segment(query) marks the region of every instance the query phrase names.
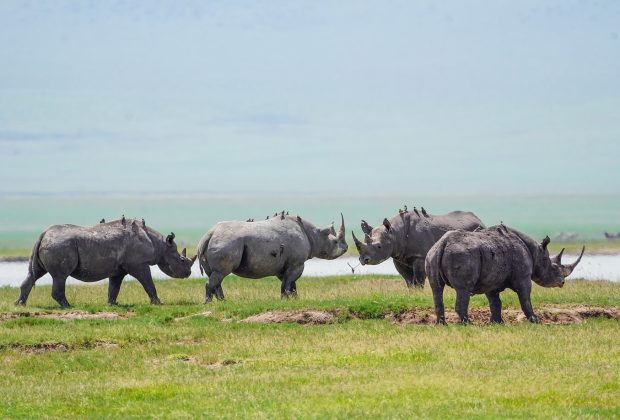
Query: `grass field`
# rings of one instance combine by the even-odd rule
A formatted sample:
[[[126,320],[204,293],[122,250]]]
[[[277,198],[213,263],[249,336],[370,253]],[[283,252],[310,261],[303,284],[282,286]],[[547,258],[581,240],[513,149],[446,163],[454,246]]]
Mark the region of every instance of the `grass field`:
[[[124,284],[119,297],[122,307],[106,307],[106,284],[68,286],[67,297],[74,307],[67,311],[58,310],[47,286],[35,287],[26,308],[15,308],[12,303],[19,292],[14,288],[0,288],[0,417],[113,417],[117,416],[263,418],[461,417],[465,416],[554,418],[620,417],[620,324],[616,319],[594,318],[571,325],[536,325],[528,324],[449,326],[396,324],[384,316],[413,308],[432,308],[431,291],[407,291],[402,280],[392,277],[346,276],[326,278],[303,278],[298,282],[299,300],[279,299],[279,283],[276,279],[248,280],[231,277],[223,281],[227,301],[203,305],[204,280],[158,281],[157,287],[164,306],[151,306],[139,284],[130,281]],[[562,289],[533,288],[534,309],[578,305],[616,307],[620,306],[620,284],[608,282],[571,281]],[[244,322],[246,317],[272,310],[311,309],[331,310],[336,317],[327,325],[271,324]],[[121,318],[69,319],[45,318],[51,313],[70,314],[77,310],[93,313],[104,311],[118,313]],[[503,293],[505,308],[519,308],[515,293]],[[473,297],[471,309],[488,306],[484,297]],[[454,306],[454,292],[445,292],[447,306]]]

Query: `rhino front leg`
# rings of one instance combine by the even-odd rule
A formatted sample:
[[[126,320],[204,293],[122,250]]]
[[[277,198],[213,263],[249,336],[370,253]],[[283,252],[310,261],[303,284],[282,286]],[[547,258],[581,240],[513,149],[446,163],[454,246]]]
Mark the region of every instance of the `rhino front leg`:
[[[415,286],[414,277],[414,272],[413,267],[402,262],[398,261],[394,259],[393,262],[395,267],[398,272],[404,279],[406,283],[407,287],[411,288]]]
[[[532,307],[530,298],[531,290],[531,280],[527,278],[527,280],[520,283],[524,285],[515,290],[518,296],[522,310],[529,321],[533,323],[540,323],[539,319],[534,312]]]
[[[413,261],[413,282],[415,287],[422,288],[424,287],[426,275],[425,268],[425,259],[417,259]]]
[[[456,305],[455,309],[460,319],[461,323],[466,324],[470,323],[468,316],[468,308],[470,297],[470,292],[465,289],[456,289]]]
[[[299,266],[295,266],[287,268],[284,272],[279,278],[282,282],[281,289],[281,298],[297,297],[296,281],[302,274],[304,269],[304,265]]]
[[[491,314],[490,322],[493,323],[503,324],[504,322],[502,318],[502,303],[500,298],[499,291],[493,291],[486,294],[490,306]]]
[[[125,274],[114,276],[109,278],[108,297],[108,305],[117,305],[117,297],[119,293],[123,279],[124,279]]]
[[[211,302],[214,295],[219,300],[224,300],[224,294],[222,289],[221,284],[225,275],[217,271],[212,271],[207,282],[206,287],[205,304]]]
[[[148,265],[142,265],[140,266],[131,268],[127,270],[129,274],[136,278],[140,283],[149,297],[152,304],[160,305],[162,303],[158,297],[156,289],[152,279],[150,268]]]
[[[66,298],[65,292],[65,288],[67,276],[53,276],[52,295],[53,299],[57,301],[60,306],[64,308],[69,307],[70,305]]]

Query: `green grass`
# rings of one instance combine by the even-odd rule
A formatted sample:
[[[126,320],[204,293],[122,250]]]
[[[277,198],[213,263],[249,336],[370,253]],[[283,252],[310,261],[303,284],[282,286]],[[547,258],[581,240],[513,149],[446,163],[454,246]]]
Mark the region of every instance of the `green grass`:
[[[124,284],[118,301],[124,305],[111,309],[105,305],[106,285],[68,286],[67,295],[74,308],[93,312],[110,310],[135,314],[127,319],[65,321],[27,317],[0,321],[0,417],[108,417],[123,416],[263,418],[469,417],[620,417],[620,326],[616,320],[591,319],[581,324],[567,325],[437,326],[395,325],[382,316],[411,307],[432,307],[431,291],[407,291],[401,278],[369,276],[344,277],[304,278],[298,282],[299,300],[279,300],[279,283],[276,279],[249,280],[230,277],[223,282],[227,300],[203,306],[204,280],[175,280],[156,282],[164,306],[150,306],[143,290],[135,281]],[[617,307],[620,303],[620,284],[608,282],[571,281],[562,289],[533,288],[534,307],[581,304]],[[338,322],[329,325],[257,324],[242,322],[245,317],[270,309],[321,308],[356,314],[363,319],[338,318]],[[58,309],[50,296],[50,286],[35,287],[26,308],[15,308],[12,304],[18,293],[16,288],[0,288],[0,313]],[[29,346],[60,342],[68,351],[28,352]],[[505,307],[519,308],[515,294],[511,292],[503,293]],[[473,296],[471,307],[486,307],[486,299]],[[213,314],[174,321],[179,317],[208,311]],[[454,306],[454,292],[445,292],[447,306]],[[97,342],[115,343],[113,347],[98,347]]]

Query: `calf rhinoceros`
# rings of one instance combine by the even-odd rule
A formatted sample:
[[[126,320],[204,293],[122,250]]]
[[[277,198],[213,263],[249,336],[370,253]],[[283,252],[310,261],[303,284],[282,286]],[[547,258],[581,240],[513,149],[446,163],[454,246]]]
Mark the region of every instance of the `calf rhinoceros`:
[[[127,219],[123,219],[86,227],[66,224],[51,226],[42,233],[34,245],[29,264],[29,269],[27,277],[21,286],[21,294],[15,304],[25,304],[31,290],[37,280],[49,271],[53,279],[52,296],[62,307],[69,306],[65,293],[65,283],[68,276],[87,282],[93,282],[109,277],[108,304],[115,304],[124,277],[128,274],[134,277],[141,283],[153,304],[160,304],[149,266],[156,265],[165,273],[171,277],[184,278],[191,274],[191,267],[196,258],[187,259],[185,249],[179,255],[173,233],[165,237],[141,221]]]
[[[484,293],[488,298],[491,310],[491,322],[502,323],[501,310],[502,306],[499,293],[507,288],[514,290],[517,294],[524,314],[532,322],[540,322],[533,310],[530,299],[532,280],[543,287],[562,287],[566,277],[570,275],[581,259],[585,250],[584,246],[579,257],[573,264],[562,265],[561,260],[564,249],[556,256],[550,257],[547,249],[550,239],[546,236],[540,244],[527,235],[501,225],[474,232],[460,230],[448,232],[432,247],[427,256],[425,265],[433,295],[437,319],[437,323],[445,323],[443,297],[443,289],[446,284],[456,290],[456,311],[462,323],[468,323],[468,307],[470,295]]]
[[[421,212],[414,207],[414,211],[407,211],[406,207],[389,220],[385,218],[381,226],[373,228],[363,220],[361,226],[364,233],[364,242],[359,241],[352,232],[355,244],[360,255],[359,260],[362,265],[368,264],[375,265],[380,263],[391,257],[395,267],[404,279],[408,287],[423,287],[425,279],[424,260],[430,248],[448,231],[458,229],[473,230],[484,227],[483,222],[471,212],[456,211],[441,215],[429,215],[423,207]]]
[[[231,273],[248,278],[260,278],[268,276],[277,276],[281,282],[281,297],[297,296],[296,281],[302,274],[305,261],[311,258],[334,259],[344,254],[347,250],[344,220],[341,214],[342,223],[338,233],[334,229],[333,224],[321,230],[299,216],[295,217],[286,216],[283,212],[270,219],[253,222],[227,221],[217,223],[200,241],[198,247],[198,256],[201,272],[205,272],[209,278],[206,288],[206,303],[210,302],[214,295],[220,300],[224,299],[221,283],[224,277]]]

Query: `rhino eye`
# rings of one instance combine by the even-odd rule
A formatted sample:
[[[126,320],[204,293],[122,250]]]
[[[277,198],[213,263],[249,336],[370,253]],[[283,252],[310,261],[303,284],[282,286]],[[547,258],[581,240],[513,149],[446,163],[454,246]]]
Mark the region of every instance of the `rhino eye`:
[[[377,248],[380,249],[381,249],[381,245],[377,245]]]

